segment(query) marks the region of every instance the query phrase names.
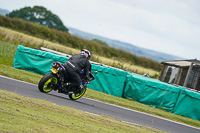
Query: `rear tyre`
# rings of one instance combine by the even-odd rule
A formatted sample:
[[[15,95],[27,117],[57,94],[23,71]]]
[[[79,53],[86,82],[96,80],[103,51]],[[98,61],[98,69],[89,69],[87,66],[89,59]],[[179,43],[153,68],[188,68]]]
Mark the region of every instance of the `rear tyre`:
[[[76,92],[71,93],[73,94],[69,94],[69,98],[72,100],[76,100],[82,97],[85,93],[87,89],[85,88],[83,88],[82,91]]]
[[[49,74],[44,75],[40,81],[38,85],[38,89],[42,92],[47,93],[53,90],[55,85],[58,83],[57,75],[56,75],[52,73],[47,73]]]

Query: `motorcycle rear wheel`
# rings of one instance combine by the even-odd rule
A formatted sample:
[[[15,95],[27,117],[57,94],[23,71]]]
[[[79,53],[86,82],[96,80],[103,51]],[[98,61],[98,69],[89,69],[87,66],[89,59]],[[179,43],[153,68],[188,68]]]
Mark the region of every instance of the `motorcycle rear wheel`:
[[[82,97],[85,93],[87,89],[88,88],[83,88],[83,90],[82,91],[77,93],[73,92],[72,94],[69,94],[69,98],[72,100],[76,100]]]
[[[44,75],[40,81],[38,85],[38,89],[42,92],[47,93],[53,90],[54,88],[52,86],[58,83],[57,75],[56,75],[52,73],[47,73],[49,74]]]

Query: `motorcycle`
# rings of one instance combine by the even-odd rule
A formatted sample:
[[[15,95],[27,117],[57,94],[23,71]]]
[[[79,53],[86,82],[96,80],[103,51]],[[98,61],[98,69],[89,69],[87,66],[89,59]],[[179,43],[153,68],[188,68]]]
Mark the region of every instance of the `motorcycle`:
[[[80,76],[82,80],[82,85],[85,87],[81,90],[80,91],[79,87],[74,86],[70,81],[70,77],[68,77],[67,72],[64,66],[64,65],[59,62],[53,62],[52,64],[51,73],[49,73],[43,76],[39,82],[38,87],[39,90],[44,93],[47,93],[53,90],[58,92],[61,93],[68,95],[71,100],[76,100],[82,97],[85,93],[87,89],[87,85],[92,81],[95,80],[95,79],[91,72],[91,67],[90,65],[89,77],[89,81],[86,81],[86,79],[84,75],[84,71],[82,70],[80,74]],[[94,74],[97,74],[97,71],[95,71]]]

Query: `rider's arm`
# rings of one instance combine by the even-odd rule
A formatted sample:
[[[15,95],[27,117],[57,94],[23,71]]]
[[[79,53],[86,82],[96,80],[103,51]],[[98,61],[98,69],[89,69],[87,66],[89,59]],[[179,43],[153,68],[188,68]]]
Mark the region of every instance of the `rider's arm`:
[[[91,65],[87,59],[87,61],[85,69],[85,75],[88,81],[89,77],[89,72]]]

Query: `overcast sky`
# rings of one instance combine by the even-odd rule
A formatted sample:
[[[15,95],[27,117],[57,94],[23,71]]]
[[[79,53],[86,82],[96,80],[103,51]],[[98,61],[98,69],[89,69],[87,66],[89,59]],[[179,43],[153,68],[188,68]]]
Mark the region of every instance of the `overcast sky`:
[[[137,46],[162,52],[167,53],[188,59],[192,59],[196,58],[200,61],[200,0],[0,0],[0,8],[9,10],[10,11],[22,8],[26,6],[32,7],[36,5],[43,6],[54,13],[60,17],[66,27],[72,27],[78,29],[82,31],[125,42],[133,44]]]

